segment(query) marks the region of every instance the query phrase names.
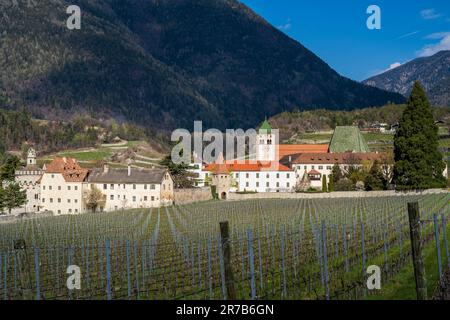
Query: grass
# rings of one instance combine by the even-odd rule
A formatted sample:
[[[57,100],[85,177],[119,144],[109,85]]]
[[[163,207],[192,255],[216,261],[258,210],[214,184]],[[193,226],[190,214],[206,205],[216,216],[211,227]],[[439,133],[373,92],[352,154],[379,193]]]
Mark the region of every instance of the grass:
[[[416,292],[414,272],[413,265],[411,260],[398,274],[391,279],[386,284],[382,284],[382,289],[379,294],[371,294],[367,299],[374,300],[416,300]],[[431,299],[437,286],[439,275],[438,277],[437,256],[435,243],[433,239],[423,250],[424,265],[425,269],[428,299]],[[446,259],[444,245],[443,237],[441,233],[441,254],[444,268]],[[447,224],[447,234],[450,234],[450,224]]]
[[[102,160],[111,156],[112,154],[111,150],[105,149],[97,149],[99,150],[86,151],[62,152],[58,154],[58,156],[75,158],[76,160],[81,161],[97,161]]]
[[[392,142],[394,137],[394,135],[392,134],[372,133],[363,133],[363,135],[365,139],[368,143],[371,142],[378,142],[382,141],[387,142]]]

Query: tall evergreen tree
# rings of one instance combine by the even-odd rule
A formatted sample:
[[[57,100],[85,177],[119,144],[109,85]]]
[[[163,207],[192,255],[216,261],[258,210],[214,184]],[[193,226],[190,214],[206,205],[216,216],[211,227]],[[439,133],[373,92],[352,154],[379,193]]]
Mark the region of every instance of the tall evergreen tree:
[[[4,165],[0,168],[0,181],[14,181],[15,179],[15,174],[16,170],[20,168],[21,162],[20,164],[20,159],[16,156],[8,156],[6,160]]]
[[[377,160],[375,160],[368,174],[367,174],[364,182],[366,191],[375,191],[387,189],[387,182],[386,182]]]
[[[10,183],[6,188],[5,186],[3,193],[3,197],[4,207],[8,209],[9,214],[11,214],[12,209],[20,207],[26,204],[27,202],[26,191],[21,189],[21,187],[16,183]]]
[[[4,210],[6,205],[5,204],[5,192],[3,188],[1,182],[0,184],[0,215],[2,215],[4,214]]]
[[[394,175],[394,182],[398,190],[407,190],[436,188],[445,187],[446,183],[443,173],[445,166],[442,155],[438,148],[438,128],[435,124],[428,99],[420,83],[416,80],[405,110],[399,123],[399,127],[394,138],[394,152],[395,156]]]
[[[322,182],[322,192],[328,192],[327,176],[325,175],[323,175]]]

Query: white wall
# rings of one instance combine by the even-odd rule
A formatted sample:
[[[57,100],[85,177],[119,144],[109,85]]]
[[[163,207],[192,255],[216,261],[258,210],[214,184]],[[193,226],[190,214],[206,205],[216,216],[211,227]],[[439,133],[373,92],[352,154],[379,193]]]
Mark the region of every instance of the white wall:
[[[40,187],[39,180],[41,175],[38,171],[34,172],[22,171],[16,171],[15,181],[20,185],[21,189],[26,191],[27,202],[25,206],[12,210],[19,213],[25,212],[35,212],[39,211],[40,201]]]
[[[247,191],[266,192],[269,190],[272,192],[283,192],[292,191],[295,189],[296,181],[296,177],[294,172],[272,171],[262,171],[260,172],[237,172],[233,173],[233,182],[236,182],[238,191]]]
[[[41,197],[40,201],[42,209],[51,211],[55,214],[75,214],[82,213],[84,209],[82,194],[83,190],[83,186],[82,182],[66,182],[62,174],[54,173],[45,173],[42,178],[41,183]]]
[[[96,183],[94,184],[86,183],[86,190],[90,189],[93,184],[106,196],[106,203],[103,209],[105,211],[115,211],[121,209],[148,208],[153,207],[159,207],[161,204],[160,198],[161,192],[161,184],[126,184]]]

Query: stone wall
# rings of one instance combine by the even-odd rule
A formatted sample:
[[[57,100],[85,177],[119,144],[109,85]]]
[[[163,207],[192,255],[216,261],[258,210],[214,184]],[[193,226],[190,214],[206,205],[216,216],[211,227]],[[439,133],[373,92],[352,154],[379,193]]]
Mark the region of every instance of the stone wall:
[[[176,205],[188,204],[191,203],[205,201],[212,200],[212,195],[211,190],[208,186],[203,188],[181,189],[175,189],[174,192],[174,201]]]
[[[371,197],[399,196],[408,195],[422,195],[438,193],[449,193],[449,191],[444,189],[431,189],[429,190],[421,191],[404,193],[406,192],[386,191],[372,191],[368,192],[364,191],[346,192],[317,193],[263,193],[247,194],[229,193],[228,200],[240,200],[263,199],[296,199],[305,198],[309,199],[318,198],[348,198]]]

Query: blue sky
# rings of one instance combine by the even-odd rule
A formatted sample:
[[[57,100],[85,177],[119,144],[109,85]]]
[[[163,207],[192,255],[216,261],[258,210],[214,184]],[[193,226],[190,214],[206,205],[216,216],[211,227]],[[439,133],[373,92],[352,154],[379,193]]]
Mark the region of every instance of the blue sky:
[[[427,56],[444,49],[450,50],[450,0],[428,0],[424,1],[390,0],[281,0],[241,0],[270,23],[301,43],[325,61],[340,74],[359,81],[420,56]],[[381,30],[369,30],[365,24],[369,16],[366,12],[367,7],[374,4],[379,6],[381,10]]]

